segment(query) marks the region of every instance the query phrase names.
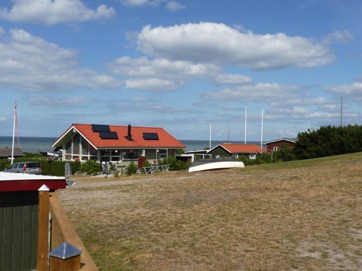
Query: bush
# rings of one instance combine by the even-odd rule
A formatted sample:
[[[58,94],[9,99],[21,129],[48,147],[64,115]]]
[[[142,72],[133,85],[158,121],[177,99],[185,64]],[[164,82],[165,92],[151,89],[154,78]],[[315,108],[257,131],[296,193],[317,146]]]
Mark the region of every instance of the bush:
[[[126,175],[129,176],[136,173],[138,169],[138,166],[132,161],[126,168]]]
[[[190,162],[184,162],[175,158],[176,157],[168,157],[159,162],[160,165],[169,165],[169,170],[174,171],[181,170],[185,170],[189,168],[191,164]]]
[[[24,152],[25,156],[23,157],[19,157],[14,160],[14,162],[18,162],[35,161],[40,163],[42,168],[42,174],[44,175],[59,176],[64,176],[65,172],[65,165],[66,163],[70,163],[72,170],[72,172],[76,172],[78,171],[80,166],[80,162],[72,162],[58,161],[48,160],[48,158],[41,155],[37,153],[32,153]],[[5,159],[0,159],[0,171],[1,171],[10,166],[11,164],[9,160]]]
[[[256,160],[252,160],[248,158],[250,157],[246,155],[240,155],[238,159],[242,162],[243,162],[245,166],[252,165],[254,165],[256,162]]]
[[[10,162],[6,159],[0,159],[0,171],[2,171],[8,167],[10,166]]]
[[[44,175],[61,176],[65,176],[65,164],[68,163],[71,165],[72,172],[73,174],[79,170],[81,166],[81,163],[78,161],[70,161],[72,162],[66,161],[48,161],[42,160],[44,161],[38,161],[41,163]]]
[[[92,160],[88,160],[80,166],[79,170],[81,173],[85,173],[88,175],[93,175],[97,174],[97,173],[102,171],[102,165],[97,162],[98,161]]]

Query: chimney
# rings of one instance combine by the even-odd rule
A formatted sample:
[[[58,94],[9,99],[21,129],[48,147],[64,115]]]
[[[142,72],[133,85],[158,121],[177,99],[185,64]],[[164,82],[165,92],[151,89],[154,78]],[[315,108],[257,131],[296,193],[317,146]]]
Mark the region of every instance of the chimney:
[[[131,141],[132,139],[131,128],[131,124],[128,124],[128,129],[127,140]]]

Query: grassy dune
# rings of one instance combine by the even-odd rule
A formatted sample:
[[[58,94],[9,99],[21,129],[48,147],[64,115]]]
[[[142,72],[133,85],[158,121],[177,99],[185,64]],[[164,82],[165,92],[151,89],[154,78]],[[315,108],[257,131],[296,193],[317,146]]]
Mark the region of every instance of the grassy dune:
[[[172,172],[160,174],[113,178],[87,177],[78,177],[76,185],[58,193],[69,217],[100,269],[105,271],[132,270],[176,270],[229,270],[247,271],[276,270],[359,270],[362,265],[362,153],[319,159],[248,167],[243,169],[204,172],[202,173]]]

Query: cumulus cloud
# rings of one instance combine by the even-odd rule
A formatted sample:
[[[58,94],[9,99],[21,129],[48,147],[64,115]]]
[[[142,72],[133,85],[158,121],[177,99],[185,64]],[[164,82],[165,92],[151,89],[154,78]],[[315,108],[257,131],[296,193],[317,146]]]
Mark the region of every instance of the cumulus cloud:
[[[92,70],[80,67],[77,61],[77,53],[75,50],[62,48],[55,44],[34,36],[23,30],[17,29],[12,29],[9,35],[0,41],[0,68],[1,72],[0,79],[0,86],[3,87],[11,86],[19,89],[28,90],[48,90],[81,88],[85,87],[94,89],[103,88],[114,88],[119,87],[119,82],[110,76],[102,74]]]
[[[249,84],[243,85],[236,87],[230,88],[226,88],[219,90],[210,92],[205,94],[204,97],[211,100],[231,100],[229,101],[242,100],[270,102],[274,101],[277,99],[282,99],[284,101],[298,97],[298,91],[302,88],[294,85],[283,85],[275,83],[258,83],[256,84]]]
[[[171,11],[176,11],[181,10],[186,8],[185,6],[180,3],[176,1],[171,1],[166,4],[166,9],[170,10]]]
[[[246,67],[256,70],[282,68],[294,66],[297,67],[314,67],[329,64],[334,60],[334,56],[325,45],[314,42],[310,39],[296,36],[290,37],[283,33],[259,35],[249,32],[241,32],[237,29],[223,24],[205,22],[196,24],[193,23],[166,27],[161,26],[153,28],[146,25],[138,35],[137,44],[138,48],[146,54],[153,57],[173,60],[188,61],[202,63],[212,63],[220,65],[237,65]]]
[[[335,31],[329,34],[328,35],[324,40],[325,45],[326,44],[339,43],[347,43],[353,39],[354,38],[352,34],[349,31],[345,30],[343,31]]]
[[[160,4],[160,3],[166,1],[164,0],[121,0],[121,3],[126,6],[133,7],[137,7],[152,6],[156,6]]]
[[[176,83],[176,81],[158,78],[145,78],[143,79],[140,78],[136,79],[132,79],[126,80],[126,87],[132,89],[136,89],[149,90],[156,91],[171,90],[175,89],[180,86]]]
[[[329,86],[325,88],[326,90],[331,92],[335,94],[344,95],[360,95],[362,91],[362,82],[355,82],[349,85],[343,85]]]
[[[362,82],[353,82],[355,83],[344,85],[342,85],[328,86],[324,88],[326,91],[334,95],[343,96],[341,97],[346,97],[346,99],[354,102],[361,103],[362,101],[362,95],[361,97],[362,89]]]
[[[40,23],[50,25],[67,22],[80,22],[94,20],[108,19],[114,16],[116,12],[114,8],[104,5],[100,5],[94,10],[88,7],[80,0],[13,0],[14,4],[10,9],[4,8],[0,9],[0,18],[6,20],[16,22],[23,22]]]
[[[46,104],[47,105],[55,106],[56,105],[60,105],[64,106],[71,105],[69,106],[84,104],[90,102],[88,101],[90,100],[85,97],[68,97],[60,99],[59,98],[58,96],[57,98],[46,96],[36,96],[30,98],[30,102],[33,104],[42,105]]]
[[[238,74],[218,74],[214,79],[215,82],[219,84],[240,84],[249,83],[253,80],[249,77],[244,75]]]
[[[165,59],[158,59],[150,60],[144,57],[135,59],[128,57],[123,57],[118,59],[111,64],[109,66],[113,73],[120,74],[128,77],[131,79],[126,80],[126,87],[135,89],[148,90],[173,90],[180,86],[185,84],[191,80],[197,78],[204,78],[215,75],[219,73],[219,68],[213,64],[197,64],[185,61],[172,61]]]

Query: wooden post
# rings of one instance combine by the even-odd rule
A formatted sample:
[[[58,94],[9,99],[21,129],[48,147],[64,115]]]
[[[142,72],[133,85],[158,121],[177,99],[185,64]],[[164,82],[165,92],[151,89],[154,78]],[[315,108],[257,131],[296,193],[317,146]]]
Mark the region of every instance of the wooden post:
[[[54,257],[50,257],[50,271],[79,271],[81,267],[80,260],[80,255],[67,259],[63,259]]]
[[[48,271],[79,271],[81,267],[81,250],[66,242],[63,243],[49,253],[50,270]]]
[[[37,261],[37,271],[48,271],[48,262],[49,244],[48,240],[49,234],[49,188],[44,184],[39,190],[39,200],[38,209],[39,207],[38,216],[38,238]]]

